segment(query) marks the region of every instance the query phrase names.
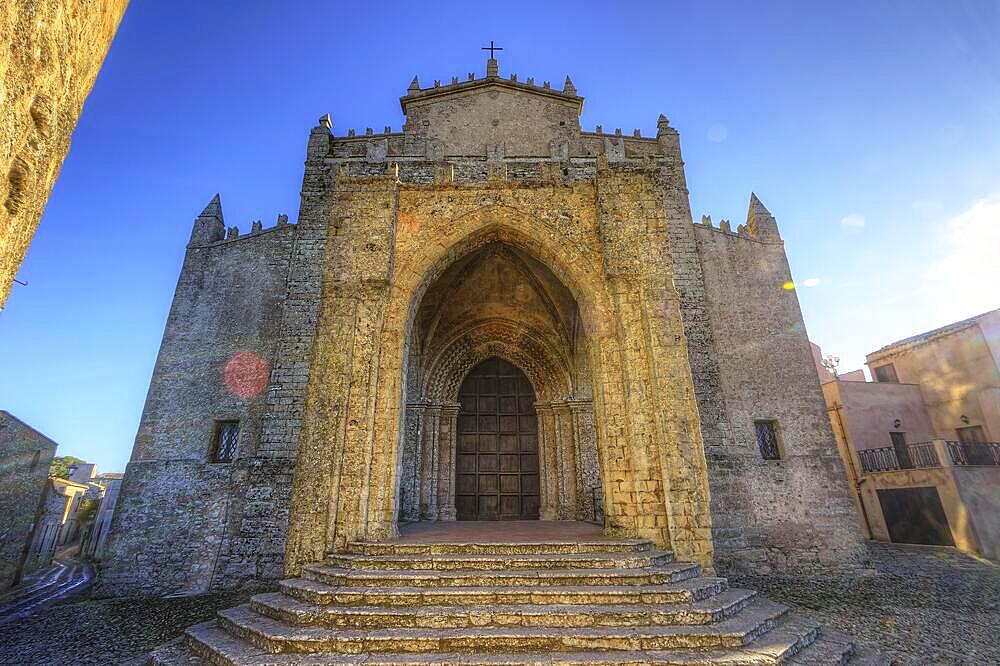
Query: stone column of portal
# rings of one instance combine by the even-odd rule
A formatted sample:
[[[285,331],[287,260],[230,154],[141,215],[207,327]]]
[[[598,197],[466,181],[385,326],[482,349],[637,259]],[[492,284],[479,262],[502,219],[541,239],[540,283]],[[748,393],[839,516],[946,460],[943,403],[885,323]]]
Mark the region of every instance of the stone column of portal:
[[[557,466],[555,451],[556,447],[552,406],[547,403],[541,403],[535,402],[535,408],[537,419],[538,458],[540,495],[540,506],[539,519],[544,520],[556,520],[558,516],[557,506],[558,500]]]
[[[553,413],[553,421],[556,444],[555,448],[558,479],[558,496],[557,517],[562,520],[572,520],[576,518],[577,491],[576,476],[576,457],[572,418],[572,414],[569,406],[566,402],[552,403]]]
[[[440,407],[439,429],[438,480],[438,520],[445,521],[454,521],[457,517],[455,502],[455,488],[457,437],[457,418],[459,411],[459,404],[453,404]]]
[[[406,450],[403,458],[406,465],[402,471],[403,478],[409,483],[403,486],[408,489],[402,498],[401,519],[405,521],[416,521],[420,519],[423,478],[422,470],[423,466],[423,435],[425,403],[408,403],[406,407],[405,426],[405,442]]]
[[[438,445],[440,410],[440,405],[427,405],[424,413],[422,446],[423,458],[421,469],[421,492],[420,513],[423,520],[438,520],[438,514]]]
[[[577,500],[577,519],[592,521],[603,521],[603,487],[599,463],[597,457],[596,436],[593,420],[593,403],[588,400],[571,400],[567,402],[572,414],[572,424],[575,444]]]

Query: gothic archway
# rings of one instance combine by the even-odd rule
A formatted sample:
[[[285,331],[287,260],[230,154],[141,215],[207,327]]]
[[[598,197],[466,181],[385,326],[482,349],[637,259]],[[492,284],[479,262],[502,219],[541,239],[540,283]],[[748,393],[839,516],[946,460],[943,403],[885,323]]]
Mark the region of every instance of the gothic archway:
[[[486,243],[457,258],[434,279],[420,299],[407,345],[407,390],[401,453],[397,516],[401,521],[470,519],[523,518],[601,520],[601,474],[599,470],[590,383],[590,350],[573,293],[541,262],[517,247],[497,241]],[[470,391],[469,378],[489,366],[508,373],[524,391],[491,395]],[[480,397],[494,410],[504,398],[514,397],[517,408],[531,406],[522,413],[478,414]],[[533,431],[500,432],[500,422],[506,415]],[[522,461],[520,450],[501,452],[499,446],[529,446],[533,449]],[[517,454],[517,471],[499,468],[512,465]]]

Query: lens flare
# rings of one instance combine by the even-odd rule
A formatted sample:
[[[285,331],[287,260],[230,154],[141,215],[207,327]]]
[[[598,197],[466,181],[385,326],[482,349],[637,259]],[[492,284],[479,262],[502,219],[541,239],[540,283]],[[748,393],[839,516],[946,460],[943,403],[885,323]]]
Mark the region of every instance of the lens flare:
[[[787,281],[783,283],[782,288],[787,291],[790,291],[795,289],[795,283],[791,281]]]
[[[244,399],[249,399],[261,394],[266,389],[269,378],[269,364],[266,360],[251,352],[237,352],[226,363],[223,370],[223,377],[225,385],[231,394]]]

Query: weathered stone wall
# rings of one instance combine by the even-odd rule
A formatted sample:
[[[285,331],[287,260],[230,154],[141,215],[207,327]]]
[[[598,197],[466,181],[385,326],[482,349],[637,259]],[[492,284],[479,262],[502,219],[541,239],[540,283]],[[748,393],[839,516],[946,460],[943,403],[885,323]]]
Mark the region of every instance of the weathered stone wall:
[[[706,225],[694,225],[704,278],[705,299],[719,372],[719,395],[730,434],[707,452],[717,559],[721,567],[746,566],[762,569],[788,566],[803,567],[850,562],[860,542],[861,531],[829,421],[783,247],[772,218],[764,210],[756,215],[768,222],[759,229],[741,228],[736,234]],[[763,460],[755,435],[754,419],[776,419],[783,450],[781,460]]]
[[[762,209],[738,235],[692,225],[678,134],[661,115],[656,138],[581,132],[576,118],[582,101],[568,81],[563,91],[498,79],[495,71],[487,78],[422,90],[414,84],[401,102],[409,117],[403,132],[334,137],[328,115],[309,134],[298,225],[257,238],[222,242],[221,212],[211,203],[196,224],[123,495],[132,497],[118,519],[117,564],[104,583],[153,591],[232,586],[278,576],[282,554],[287,575],[358,538],[378,540],[395,536],[399,519],[452,517],[447,466],[455,433],[456,389],[471,366],[489,356],[505,358],[523,370],[538,394],[548,518],[601,517],[608,534],[646,537],[711,570],[715,541],[721,565],[828,562],[849,552],[858,536],[794,293],[781,290],[789,271],[773,219]],[[238,404],[220,388],[217,369],[241,347],[236,335],[273,366],[266,394]],[[228,467],[204,463],[207,422],[231,415],[246,419],[239,462]],[[761,460],[753,434],[753,418],[779,419],[788,455],[778,463]],[[252,316],[227,322],[230,295]],[[269,276],[252,289],[254,272]],[[145,546],[140,533],[158,532]]]
[[[45,491],[49,469],[57,445],[5,411],[0,411],[0,593],[17,583],[21,575],[33,528],[41,511],[40,504]]]
[[[70,139],[86,98],[89,94],[127,4],[127,0],[13,0],[0,4],[0,126],[0,232],[0,309],[4,305],[14,279],[36,229],[48,197],[70,145]]]
[[[414,314],[427,287],[460,259],[492,243],[507,244],[549,268],[578,301],[588,340],[594,341],[588,366],[594,381],[594,425],[608,527],[615,533],[649,536],[678,550],[679,556],[711,565],[707,483],[680,314],[661,305],[673,298],[670,276],[661,259],[669,250],[655,164],[634,163],[627,169],[592,160],[590,180],[574,181],[555,163],[544,164],[539,178],[512,179],[503,165],[487,165],[485,180],[467,183],[453,181],[448,165],[429,163],[425,168],[434,180],[426,185],[399,182],[404,170],[387,163],[385,176],[364,175],[351,165],[339,165],[331,208],[323,289],[292,505],[300,501],[299,486],[308,487],[317,515],[301,522],[295,508],[287,562],[289,572],[354,538],[384,538],[394,533],[397,513],[406,350]],[[559,430],[565,432],[574,426],[568,409]],[[587,419],[578,419],[578,427],[589,432]],[[334,498],[327,507],[321,507],[323,497]]]
[[[279,575],[282,555],[242,546],[237,533],[248,525],[258,534],[265,536],[277,524],[280,528],[269,536],[282,539],[287,518],[287,499],[250,481],[263,476],[266,484],[290,484],[292,464],[274,465],[262,450],[261,425],[267,403],[266,389],[274,362],[296,227],[285,225],[222,241],[222,210],[215,200],[198,219],[179,279],[130,462],[127,467],[108,543],[106,569],[102,572],[99,592],[111,594],[156,594],[204,591],[217,578],[230,585]],[[240,420],[239,445],[235,462],[212,462],[212,447],[218,420]]]

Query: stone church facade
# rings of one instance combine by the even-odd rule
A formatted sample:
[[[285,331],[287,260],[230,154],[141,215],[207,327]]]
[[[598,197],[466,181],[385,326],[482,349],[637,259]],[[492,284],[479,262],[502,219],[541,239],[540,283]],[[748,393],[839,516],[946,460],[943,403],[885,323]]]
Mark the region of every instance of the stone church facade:
[[[777,223],[754,195],[745,222],[736,229],[692,221],[678,134],[661,115],[655,137],[584,131],[579,122],[583,101],[568,77],[562,89],[503,76],[491,58],[486,75],[421,87],[416,77],[400,101],[406,120],[403,130],[335,135],[328,115],[309,132],[298,222],[227,233],[218,197],[196,218],[118,505],[100,585],[103,592],[162,594],[231,587],[292,575],[355,540],[391,540],[406,521],[533,519],[598,521],[608,536],[645,538],[704,568],[812,566],[850,559],[860,540]]]

